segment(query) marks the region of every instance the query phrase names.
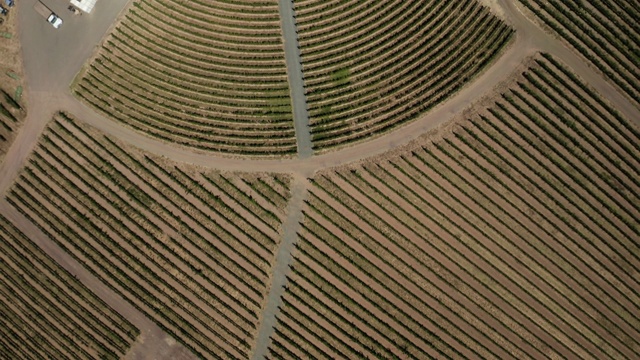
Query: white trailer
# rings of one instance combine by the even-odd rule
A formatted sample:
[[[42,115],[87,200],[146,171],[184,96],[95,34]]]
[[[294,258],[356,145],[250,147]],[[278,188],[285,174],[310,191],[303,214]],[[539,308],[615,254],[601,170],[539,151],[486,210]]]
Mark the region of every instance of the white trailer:
[[[93,9],[97,1],[98,0],[70,0],[70,4],[74,6],[76,8],[86,13],[90,13]]]
[[[45,5],[40,1],[36,1],[34,8],[37,12],[47,20],[53,27],[57,29],[61,26],[63,22],[61,18],[59,17]]]

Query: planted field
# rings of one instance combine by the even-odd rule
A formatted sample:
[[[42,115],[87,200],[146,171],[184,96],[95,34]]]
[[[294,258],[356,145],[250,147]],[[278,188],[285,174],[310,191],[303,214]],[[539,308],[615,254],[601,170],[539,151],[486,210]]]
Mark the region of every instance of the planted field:
[[[168,164],[161,159],[138,154],[135,150],[77,123],[64,114],[58,114],[46,130],[8,196],[8,201],[97,277],[154,321],[168,334],[199,356],[209,358],[246,358],[256,332],[256,325],[266,291],[275,248],[279,241],[284,208],[289,196],[289,178],[282,176],[209,172]]]
[[[521,359],[538,358],[631,359],[640,356],[640,150],[640,130],[615,112],[611,107],[553,58],[545,54],[536,57],[526,71],[516,76],[512,87],[468,118],[455,123],[440,136],[381,159],[320,173],[314,177],[304,211],[305,217],[271,347],[271,358],[454,358]]]
[[[19,9],[16,7],[12,7],[7,15],[0,15],[0,162],[1,162],[8,148],[11,144],[19,127],[21,126],[24,115],[22,108],[23,101],[21,100],[23,91],[23,73],[20,43],[17,30],[17,21]]]
[[[4,155],[5,152],[13,137],[18,126],[18,120],[6,106],[0,102],[0,155]]]
[[[451,96],[480,72],[496,57],[511,37],[513,30],[474,0],[438,1],[408,1],[386,0],[382,1],[294,0],[311,129],[315,149],[320,150],[340,146],[380,134],[413,119]]]
[[[31,359],[35,358],[48,359],[119,359],[124,355],[139,334],[139,330],[118,314],[45,253],[32,241],[11,224],[7,219],[0,215],[0,243],[1,255],[0,270],[2,274],[0,281],[0,318],[2,333],[0,340],[0,353],[2,358],[13,359]]]
[[[135,3],[106,40],[99,53],[74,88],[76,95],[107,116],[160,139],[194,148],[224,153],[267,156],[295,154],[296,147],[277,0],[233,2],[221,0],[201,1],[140,0]]]
[[[618,1],[609,0],[593,1],[571,0],[519,0],[523,4],[539,17],[543,22],[555,31],[616,84],[634,101],[636,105],[640,105],[640,8],[637,2],[624,0]]]
[[[7,150],[7,149],[11,144],[15,136],[23,121],[25,115],[25,111],[19,103],[13,97],[0,88],[0,161]]]

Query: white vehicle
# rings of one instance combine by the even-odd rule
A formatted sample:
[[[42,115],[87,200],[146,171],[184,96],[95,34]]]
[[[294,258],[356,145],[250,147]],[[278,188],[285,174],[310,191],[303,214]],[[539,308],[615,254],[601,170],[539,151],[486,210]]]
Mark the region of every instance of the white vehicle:
[[[41,1],[37,1],[34,6],[34,9],[48,21],[53,27],[57,29],[61,26],[63,22],[61,18],[54,13],[45,5]]]

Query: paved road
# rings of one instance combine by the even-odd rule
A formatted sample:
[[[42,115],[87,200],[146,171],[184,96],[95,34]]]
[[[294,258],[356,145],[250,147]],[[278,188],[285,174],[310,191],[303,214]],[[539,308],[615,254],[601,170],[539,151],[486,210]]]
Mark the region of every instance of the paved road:
[[[299,49],[293,4],[292,0],[279,0],[279,7],[284,41],[286,62],[293,109],[294,123],[297,141],[298,153],[299,158],[305,159],[311,157],[313,153],[306,99],[304,88],[300,51]]]

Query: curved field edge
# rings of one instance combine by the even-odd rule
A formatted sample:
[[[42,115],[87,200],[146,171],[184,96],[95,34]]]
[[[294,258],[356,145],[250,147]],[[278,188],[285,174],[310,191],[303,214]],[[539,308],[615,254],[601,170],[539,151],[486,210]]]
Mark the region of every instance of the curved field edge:
[[[415,119],[452,96],[488,68],[503,52],[513,37],[513,30],[476,1],[463,0],[444,3],[415,1],[403,2],[386,1],[377,3],[353,2],[335,8],[311,1],[295,1],[304,76],[314,149],[319,152],[331,150],[378,136]]]
[[[97,55],[75,79],[72,90],[79,99],[110,119],[117,121],[155,138],[196,150],[232,156],[267,157],[289,157],[295,155],[297,150],[277,2],[272,0],[246,7],[234,5],[224,1],[176,3],[159,0],[140,0],[133,4],[104,42]]]
[[[36,244],[0,214],[1,271],[0,288],[2,327],[0,345],[2,356],[10,358],[89,358],[118,359],[124,356],[140,333],[133,325],[107,305],[71,274],[59,265]]]
[[[467,358],[530,359],[549,357],[596,359],[609,358],[637,358],[640,354],[640,243],[640,186],[638,174],[640,167],[640,128],[620,116],[607,102],[550,55],[542,54],[533,59],[526,70],[513,75],[513,83],[433,135],[423,137],[411,145],[387,155],[348,166],[322,171],[311,179],[312,185],[303,210],[305,215],[276,328],[270,344],[270,358],[308,357],[325,358]]]
[[[275,251],[280,241],[285,208],[290,196],[288,176],[257,173],[225,173],[176,164],[144,153],[109,136],[103,134],[64,113],[58,113],[49,124],[7,195],[7,201],[92,274],[154,322],[165,332],[199,357],[246,358],[255,339],[260,314],[269,286]]]

